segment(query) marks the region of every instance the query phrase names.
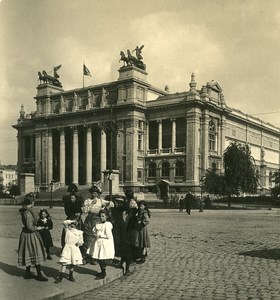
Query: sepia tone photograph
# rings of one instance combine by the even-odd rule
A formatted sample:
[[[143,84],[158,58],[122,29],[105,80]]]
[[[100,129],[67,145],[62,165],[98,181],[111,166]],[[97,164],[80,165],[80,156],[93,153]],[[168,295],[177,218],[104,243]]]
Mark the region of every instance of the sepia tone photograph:
[[[198,300],[251,299],[273,300],[280,299],[280,253],[279,232],[280,210],[280,59],[280,1],[248,0],[153,0],[59,0],[0,0],[0,102],[1,106],[0,123],[0,299],[72,300],[95,299],[194,299]]]

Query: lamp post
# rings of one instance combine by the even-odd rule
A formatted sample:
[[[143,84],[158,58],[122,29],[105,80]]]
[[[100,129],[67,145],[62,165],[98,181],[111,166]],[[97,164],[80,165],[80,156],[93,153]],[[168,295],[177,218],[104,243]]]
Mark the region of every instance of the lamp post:
[[[53,179],[50,184],[51,194],[50,204],[49,208],[53,208],[53,202],[52,204],[53,199],[52,195],[53,191]]]
[[[110,103],[110,160],[109,177],[108,175],[109,183],[109,198],[111,202],[112,200],[112,182],[113,164],[113,129],[113,119],[112,121],[113,115],[113,109],[111,101]]]

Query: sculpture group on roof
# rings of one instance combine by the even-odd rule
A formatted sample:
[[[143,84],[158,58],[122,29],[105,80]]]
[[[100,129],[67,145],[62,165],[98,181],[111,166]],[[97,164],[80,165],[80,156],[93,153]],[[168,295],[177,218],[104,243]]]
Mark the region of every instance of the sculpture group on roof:
[[[135,46],[137,47],[132,51],[132,54],[135,50],[136,56],[136,57],[132,55],[130,50],[128,48],[127,52],[127,56],[124,55],[126,54],[122,51],[120,51],[120,55],[121,57],[119,61],[123,61],[124,64],[123,67],[127,66],[132,65],[139,68],[140,69],[144,70],[146,69],[146,65],[142,62],[143,58],[141,54],[144,47],[144,45],[140,46],[142,47]]]
[[[40,70],[38,73],[38,80],[40,83],[41,84],[48,83],[54,86],[61,87],[62,87],[62,85],[58,78],[60,77],[57,72],[60,69],[61,65],[58,66],[53,68],[54,76],[49,75],[44,69],[41,74]]]

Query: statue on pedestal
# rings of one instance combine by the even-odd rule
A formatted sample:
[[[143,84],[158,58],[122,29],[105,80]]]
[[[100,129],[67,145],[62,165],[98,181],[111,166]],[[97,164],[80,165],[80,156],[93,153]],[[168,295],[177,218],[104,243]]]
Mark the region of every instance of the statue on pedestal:
[[[144,70],[146,69],[146,65],[142,62],[143,58],[141,54],[144,47],[144,45],[140,46],[142,47],[135,46],[137,47],[131,52],[136,52],[136,57],[132,55],[129,49],[127,51],[127,58],[122,50],[120,53],[121,57],[119,61],[123,61],[124,63],[123,67],[127,66],[132,65],[140,69]]]

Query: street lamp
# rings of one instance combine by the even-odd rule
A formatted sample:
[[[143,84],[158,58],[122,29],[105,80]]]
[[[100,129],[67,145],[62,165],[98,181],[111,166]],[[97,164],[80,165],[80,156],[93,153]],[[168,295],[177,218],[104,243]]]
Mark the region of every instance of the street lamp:
[[[52,204],[53,196],[52,198],[53,188],[53,179],[50,183],[51,195],[50,204],[49,208],[53,208],[53,202]]]

